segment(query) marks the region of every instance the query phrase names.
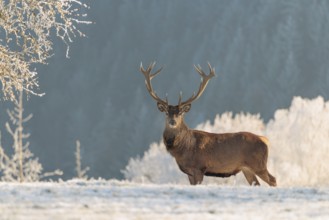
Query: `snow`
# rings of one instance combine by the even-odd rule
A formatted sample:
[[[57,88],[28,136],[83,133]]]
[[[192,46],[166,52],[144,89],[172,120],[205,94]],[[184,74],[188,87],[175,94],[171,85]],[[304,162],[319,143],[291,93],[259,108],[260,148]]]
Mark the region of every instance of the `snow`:
[[[87,181],[75,180],[64,182],[11,183],[0,182],[0,207],[1,219],[31,219],[35,220],[42,219],[329,219],[329,187],[284,187],[272,188],[264,186],[258,187],[235,185],[201,185],[197,186],[166,184],[145,184],[114,180],[93,180]]]

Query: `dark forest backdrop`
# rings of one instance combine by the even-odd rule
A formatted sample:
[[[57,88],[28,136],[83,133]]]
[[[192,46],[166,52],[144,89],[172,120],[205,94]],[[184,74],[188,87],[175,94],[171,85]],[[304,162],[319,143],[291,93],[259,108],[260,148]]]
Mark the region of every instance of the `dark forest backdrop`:
[[[176,104],[180,90],[186,99],[198,88],[200,77],[193,69],[193,64],[199,64],[207,71],[207,60],[216,68],[217,77],[211,81],[202,97],[192,105],[192,109],[186,117],[188,124],[192,127],[225,111],[260,113],[265,122],[270,119],[276,109],[289,107],[292,97],[297,95],[310,98],[320,95],[328,100],[329,68],[329,2],[325,0],[312,1],[308,0],[202,0],[159,1],[145,0],[134,1],[130,0],[96,0],[87,2],[90,6],[89,18],[94,24],[80,27],[88,37],[75,40],[70,49],[70,59],[65,58],[66,49],[62,42],[54,40],[55,55],[49,60],[49,65],[38,67],[41,89],[46,95],[42,98],[32,97],[25,104],[26,112],[35,115],[26,128],[31,134],[31,149],[44,165],[45,170],[63,169],[65,179],[75,175],[74,155],[76,138],[81,141],[83,165],[90,166],[89,177],[122,178],[121,172],[130,158],[143,153],[152,141],[158,141],[161,137],[165,117],[158,111],[154,102],[146,91],[143,77],[138,70],[141,60],[145,66],[155,59],[157,67],[164,66],[162,73],[154,80],[153,84],[159,96],[164,96],[168,92],[169,102]],[[5,108],[13,108],[9,102],[0,101],[0,122],[4,145],[9,149],[10,141],[3,126],[7,120]]]

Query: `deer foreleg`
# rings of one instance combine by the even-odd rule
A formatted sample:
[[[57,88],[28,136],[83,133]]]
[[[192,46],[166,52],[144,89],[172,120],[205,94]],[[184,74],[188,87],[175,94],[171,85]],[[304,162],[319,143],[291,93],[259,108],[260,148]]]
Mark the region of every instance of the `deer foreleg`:
[[[204,174],[202,171],[198,170],[194,170],[194,171],[190,173],[192,174],[188,174],[189,181],[191,185],[194,185],[201,184],[203,180]]]

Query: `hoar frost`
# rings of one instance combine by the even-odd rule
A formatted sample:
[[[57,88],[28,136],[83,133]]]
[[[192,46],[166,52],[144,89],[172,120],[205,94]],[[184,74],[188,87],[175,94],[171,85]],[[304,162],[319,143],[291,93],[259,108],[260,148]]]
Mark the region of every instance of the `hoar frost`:
[[[37,76],[37,72],[33,70],[32,65],[39,64],[45,64],[47,60],[52,54],[53,44],[51,38],[52,32],[67,45],[67,51],[66,55],[68,56],[69,44],[75,36],[85,36],[82,32],[78,30],[77,24],[82,23],[91,23],[84,20],[85,14],[80,11],[88,7],[77,0],[49,0],[45,1],[33,0],[11,1],[0,1],[0,81],[4,99],[16,100],[15,92],[20,91],[24,91],[29,94],[42,95],[34,90],[39,87]]]

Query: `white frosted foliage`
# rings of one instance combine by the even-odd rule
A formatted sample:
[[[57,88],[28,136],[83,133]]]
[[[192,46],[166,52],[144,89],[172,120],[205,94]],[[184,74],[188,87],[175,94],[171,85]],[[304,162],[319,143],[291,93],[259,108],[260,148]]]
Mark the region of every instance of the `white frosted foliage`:
[[[247,113],[248,114],[242,113],[238,114],[234,116],[231,112],[226,112],[221,115],[216,115],[216,116],[213,123],[211,125],[210,121],[206,121],[205,123],[200,124],[195,128],[198,130],[203,130],[208,132],[219,133],[230,132],[243,131],[247,131],[255,133],[259,135],[263,135],[265,126],[262,120],[259,115],[254,115]]]
[[[279,183],[283,185],[329,185],[329,163],[326,162],[329,155],[329,101],[325,102],[321,96],[312,100],[304,99],[299,97],[295,97],[292,102],[290,109],[277,110],[273,118],[267,125],[266,132],[271,141],[270,152],[270,167],[276,175]]]
[[[33,67],[36,64],[45,64],[52,55],[53,45],[51,37],[55,35],[63,41],[67,46],[66,56],[68,57],[69,44],[75,36],[85,36],[77,27],[79,23],[91,23],[84,20],[85,14],[80,12],[88,7],[77,0],[43,1],[36,0],[22,1],[0,1],[0,64],[1,68],[0,73],[0,86],[3,94],[2,95],[4,99],[16,100],[15,93],[23,90],[29,94],[40,95],[44,95],[35,91],[39,86],[37,74]]]
[[[131,158],[126,168],[123,172],[126,178],[137,182],[154,183],[187,183],[186,175],[182,173],[178,168],[173,157],[168,154],[162,141],[159,143],[152,143],[149,150],[145,152],[142,158]]]

